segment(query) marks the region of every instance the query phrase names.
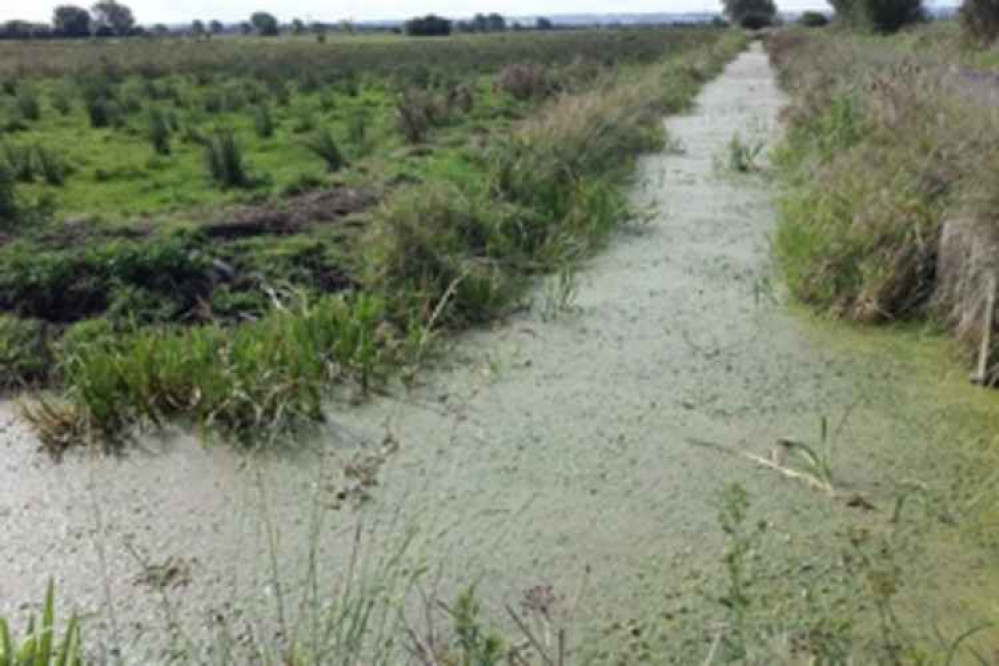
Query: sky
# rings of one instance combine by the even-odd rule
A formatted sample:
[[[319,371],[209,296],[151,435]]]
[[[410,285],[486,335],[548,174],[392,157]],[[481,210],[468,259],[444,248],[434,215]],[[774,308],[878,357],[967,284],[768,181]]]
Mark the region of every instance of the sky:
[[[269,11],[283,21],[298,17],[307,20],[336,21],[341,19],[364,20],[399,19],[432,12],[451,17],[466,17],[478,12],[497,12],[509,16],[526,16],[593,13],[717,12],[721,5],[717,0],[505,0],[501,2],[486,0],[239,0],[238,0],[119,0],[130,6],[141,24],[189,22],[193,19],[232,21],[244,20],[253,12],[259,10]],[[50,20],[53,7],[64,2],[48,2],[44,0],[0,0],[0,22],[15,18],[43,22]],[[777,0],[781,11],[799,11],[803,9],[826,8],[824,0]],[[93,0],[77,0],[76,4],[88,6]],[[74,0],[63,0],[70,5]]]

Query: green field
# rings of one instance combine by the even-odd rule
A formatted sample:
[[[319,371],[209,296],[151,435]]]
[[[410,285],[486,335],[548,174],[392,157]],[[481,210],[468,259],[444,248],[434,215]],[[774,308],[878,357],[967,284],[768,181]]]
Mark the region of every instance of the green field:
[[[466,37],[453,39],[345,38],[324,44],[302,39],[0,44],[0,313],[0,364],[8,388],[30,386],[56,388],[58,397],[27,413],[46,442],[58,449],[80,440],[117,441],[137,427],[180,417],[234,436],[291,431],[318,418],[331,386],[369,386],[422,358],[434,331],[480,323],[514,306],[531,276],[565,267],[588,252],[629,214],[618,188],[638,154],[662,145],[661,115],[686,108],[698,90],[745,43],[741,36],[721,30],[681,28]]]

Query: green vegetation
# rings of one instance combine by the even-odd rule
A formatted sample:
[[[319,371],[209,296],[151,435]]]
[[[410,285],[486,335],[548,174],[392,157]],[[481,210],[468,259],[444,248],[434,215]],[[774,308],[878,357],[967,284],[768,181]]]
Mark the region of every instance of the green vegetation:
[[[83,649],[79,624],[75,616],[69,621],[60,640],[57,634],[55,611],[55,593],[54,584],[50,581],[48,586],[40,623],[36,625],[35,619],[31,618],[28,623],[27,636],[23,641],[15,641],[6,620],[0,616],[0,666],[83,666]]]
[[[679,30],[489,37],[435,42],[360,40],[324,79],[307,66],[340,49],[284,41],[269,47],[271,58],[242,61],[242,40],[176,61],[165,71],[124,42],[115,46],[116,68],[88,71],[58,43],[44,56],[50,66],[22,76],[15,88],[80,98],[67,113],[47,113],[6,137],[12,232],[0,246],[0,310],[10,323],[3,360],[12,385],[46,383],[61,395],[24,408],[50,450],[61,452],[73,437],[121,443],[137,428],[178,420],[242,443],[293,433],[322,418],[322,401],[341,395],[355,397],[420,356],[433,331],[480,324],[515,304],[533,275],[560,270],[595,248],[629,213],[619,190],[637,155],[662,145],[661,115],[687,107],[700,86],[742,47],[743,37],[713,30]],[[378,61],[387,54],[405,53],[406,67]],[[604,48],[599,61],[586,59],[596,46]],[[76,73],[80,83],[51,78]],[[362,78],[352,67],[372,63]]]
[[[953,26],[929,26],[891,39],[842,34],[828,35],[791,29],[769,40],[770,53],[794,102],[786,113],[790,128],[776,161],[785,185],[776,249],[789,288],[798,299],[827,312],[868,323],[920,319],[950,327],[967,348],[992,366],[981,381],[994,377],[995,355],[989,349],[984,305],[990,289],[991,261],[997,229],[991,186],[999,160],[991,75],[961,66],[971,59]]]

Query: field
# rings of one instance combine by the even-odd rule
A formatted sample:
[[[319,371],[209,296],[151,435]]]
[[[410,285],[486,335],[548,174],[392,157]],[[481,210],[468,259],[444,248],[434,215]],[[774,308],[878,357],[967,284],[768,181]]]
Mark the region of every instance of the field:
[[[0,44],[0,389],[20,400],[0,403],[0,441],[10,483],[0,485],[0,514],[9,526],[0,581],[0,663],[99,663],[161,663],[360,664],[935,664],[992,663],[996,647],[996,402],[969,384],[937,333],[952,331],[979,384],[999,383],[993,314],[999,241],[993,188],[999,166],[995,50],[970,50],[953,24],[921,24],[887,38],[858,30],[843,18],[826,28],[787,27],[761,34],[766,51],[740,31],[707,27],[516,33],[424,39],[398,37],[151,39]],[[64,625],[54,619],[55,605],[80,614]],[[64,463],[54,477],[45,452]]]
[[[496,36],[433,41],[365,37],[322,44],[304,40],[81,45],[58,42],[1,48],[0,153],[0,367],[7,387],[48,387],[48,396],[25,410],[47,445],[57,452],[77,441],[120,442],[138,427],[179,419],[245,442],[293,431],[319,418],[332,389],[351,399],[392,374],[411,375],[436,331],[481,323],[515,305],[529,276],[565,267],[588,252],[628,214],[617,188],[637,155],[662,144],[661,114],[686,108],[699,86],[742,47],[742,37],[710,28]]]

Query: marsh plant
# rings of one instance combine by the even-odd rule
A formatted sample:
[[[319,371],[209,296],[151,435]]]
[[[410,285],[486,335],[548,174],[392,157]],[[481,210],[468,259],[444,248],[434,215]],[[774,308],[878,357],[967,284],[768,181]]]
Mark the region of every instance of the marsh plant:
[[[204,143],[205,162],[212,180],[217,184],[226,188],[242,188],[250,185],[250,180],[245,164],[242,147],[239,143],[233,130],[226,127],[220,127],[205,138]]]
[[[18,204],[15,179],[12,173],[6,165],[0,162],[0,227],[7,227],[13,224],[18,219],[20,212],[20,208]]]
[[[33,122],[41,119],[41,104],[37,92],[31,88],[27,87],[22,87],[18,90],[16,99],[18,111],[23,119]]]
[[[158,107],[152,107],[149,112],[147,120],[148,126],[148,136],[153,148],[154,152],[160,155],[169,155],[171,151],[170,142],[172,131],[172,126],[169,117],[165,111]]]
[[[269,106],[265,104],[260,104],[253,108],[253,117],[254,129],[258,137],[264,139],[270,138],[274,135],[275,129],[275,122]]]
[[[50,581],[47,590],[40,619],[33,617],[29,620],[25,636],[21,639],[14,636],[6,619],[0,616],[0,666],[84,666],[83,649],[79,622],[74,615],[61,632],[57,629],[55,609],[55,584]]]
[[[745,174],[756,172],[762,168],[760,162],[765,146],[763,140],[744,140],[740,133],[735,133],[729,142],[727,148],[727,167],[731,172]]]
[[[346,166],[346,161],[341,151],[337,142],[328,128],[321,128],[315,135],[305,142],[305,146],[314,154],[324,162],[328,172],[334,173],[340,170]]]

